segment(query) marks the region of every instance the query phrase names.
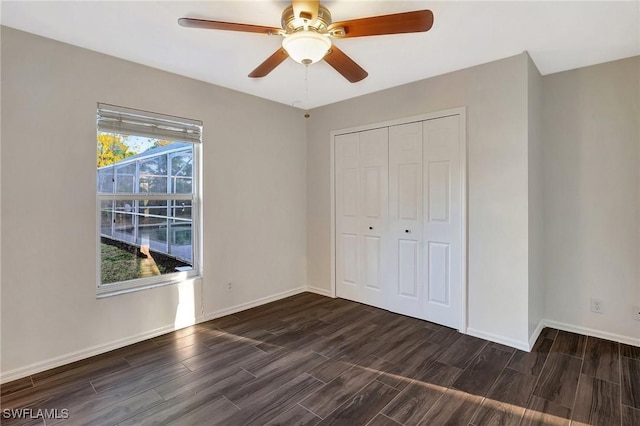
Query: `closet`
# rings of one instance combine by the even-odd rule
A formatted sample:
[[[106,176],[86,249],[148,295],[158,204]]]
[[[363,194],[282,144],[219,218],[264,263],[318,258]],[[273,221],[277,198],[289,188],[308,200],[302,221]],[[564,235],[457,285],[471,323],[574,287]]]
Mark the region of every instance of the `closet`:
[[[463,303],[465,226],[464,221],[464,131],[460,113],[447,116],[364,130],[334,134],[335,258],[336,296],[456,328],[461,326]]]

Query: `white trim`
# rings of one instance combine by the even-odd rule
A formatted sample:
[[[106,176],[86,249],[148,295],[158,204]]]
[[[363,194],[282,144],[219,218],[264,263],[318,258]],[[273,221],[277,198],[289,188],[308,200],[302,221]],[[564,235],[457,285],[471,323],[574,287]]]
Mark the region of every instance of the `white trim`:
[[[529,350],[529,343],[520,341],[497,335],[492,333],[486,332],[469,327],[467,330],[468,335],[480,338],[486,340],[505,345],[528,352]]]
[[[236,313],[282,299],[308,291],[306,286],[302,286],[297,288],[261,298],[220,310],[211,312],[205,314],[205,321],[211,320]]]
[[[541,320],[538,324],[532,335],[530,336],[529,341],[529,347],[528,351],[530,352],[532,349],[545,326],[545,321]]]
[[[337,297],[336,288],[336,245],[335,241],[336,223],[335,182],[335,145],[334,140],[337,133],[332,131],[330,134],[330,142],[329,140],[330,148],[330,261],[331,265],[330,274],[331,282],[330,293],[331,297]]]
[[[74,362],[114,350],[184,328],[206,321],[204,317],[195,317],[193,321],[180,327],[175,327],[175,325],[169,325],[133,336],[117,340],[104,344],[94,346],[66,354],[47,360],[35,363],[15,369],[3,372],[0,378],[0,383],[5,383],[51,369]]]
[[[635,338],[631,337],[585,327],[569,324],[551,320],[543,320],[544,326],[561,330],[580,334],[599,338],[612,341],[630,345],[640,347],[640,338]]]
[[[306,286],[306,291],[320,295],[321,295],[334,298],[336,297],[333,295],[331,290],[316,287],[312,286]]]
[[[457,111],[459,115],[460,135],[460,153],[461,175],[462,188],[461,189],[461,231],[461,252],[463,257],[460,268],[461,268],[460,275],[462,279],[460,291],[460,302],[460,322],[458,331],[464,334],[467,334],[468,320],[468,267],[468,227],[468,202],[467,193],[468,184],[467,140],[466,107],[461,107],[447,112]]]
[[[333,141],[333,136],[343,134],[365,131],[374,129],[399,125],[415,122],[419,122],[433,119],[442,118],[455,115],[460,115],[465,114],[466,107],[459,107],[422,114],[413,116],[373,123],[342,129],[331,131],[331,141]]]
[[[468,258],[468,221],[467,211],[468,207],[467,192],[467,167],[467,140],[466,107],[462,106],[454,108],[397,119],[331,131],[329,140],[330,148],[330,250],[331,272],[331,284],[330,297],[336,297],[336,266],[335,233],[336,222],[335,217],[335,137],[338,135],[358,132],[380,128],[447,117],[456,115],[460,116],[460,139],[461,179],[462,183],[461,198],[462,205],[461,218],[463,229],[461,243],[461,251],[463,258],[461,264],[461,274],[462,280],[460,292],[460,320],[458,331],[465,334],[468,332],[468,311],[468,305],[467,301],[468,295],[468,270],[467,266]]]

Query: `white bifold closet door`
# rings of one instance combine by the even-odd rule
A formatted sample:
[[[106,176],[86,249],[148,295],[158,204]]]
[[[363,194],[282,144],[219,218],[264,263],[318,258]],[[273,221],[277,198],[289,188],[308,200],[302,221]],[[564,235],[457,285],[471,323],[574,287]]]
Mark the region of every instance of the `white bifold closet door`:
[[[336,264],[337,296],[376,306],[383,306],[389,289],[385,284],[388,271],[385,265],[388,254],[388,229],[388,128],[367,131],[337,136],[335,140],[336,199],[341,201],[336,203],[336,235],[337,239]]]
[[[395,312],[458,328],[461,320],[461,277],[463,217],[459,115],[335,136],[336,273],[336,296],[383,308]]]

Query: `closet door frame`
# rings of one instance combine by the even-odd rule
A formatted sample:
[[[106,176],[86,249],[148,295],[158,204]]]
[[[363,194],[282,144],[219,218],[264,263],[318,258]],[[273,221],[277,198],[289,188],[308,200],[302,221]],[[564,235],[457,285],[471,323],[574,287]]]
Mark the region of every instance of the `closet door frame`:
[[[468,293],[468,273],[467,269],[468,259],[468,223],[467,212],[468,206],[467,189],[468,185],[467,176],[468,164],[467,160],[466,119],[466,107],[458,107],[404,118],[331,131],[329,140],[330,148],[330,180],[331,228],[330,233],[331,273],[331,297],[336,297],[336,206],[335,195],[336,191],[335,184],[335,137],[342,134],[358,132],[387,127],[458,115],[460,120],[460,149],[461,179],[462,185],[460,199],[461,207],[461,239],[460,244],[461,250],[460,275],[462,279],[460,285],[460,315],[458,331],[466,334],[468,318],[467,319],[468,305],[467,301]]]

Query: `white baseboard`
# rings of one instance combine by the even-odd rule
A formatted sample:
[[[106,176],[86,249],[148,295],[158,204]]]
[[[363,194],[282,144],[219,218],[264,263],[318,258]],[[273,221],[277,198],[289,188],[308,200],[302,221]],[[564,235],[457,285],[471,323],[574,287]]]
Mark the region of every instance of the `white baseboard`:
[[[220,310],[211,312],[205,314],[206,321],[229,315],[269,303],[307,291],[307,286],[302,286],[300,287],[273,295],[257,299]]]
[[[195,319],[190,323],[184,324],[179,327],[173,325],[169,325],[130,337],[91,347],[66,354],[47,360],[35,363],[15,369],[2,372],[0,379],[0,383],[5,383],[35,374],[64,365],[117,349],[146,340],[186,327],[205,321],[204,317],[193,318]]]
[[[508,338],[498,335],[480,330],[467,327],[467,334],[476,337],[515,348],[525,351],[529,351],[529,342],[523,342]]]
[[[530,352],[541,333],[545,326],[545,320],[541,320],[538,324],[532,335],[530,336],[529,341],[529,347],[528,352],[529,350]]]
[[[636,338],[603,331],[584,327],[560,322],[551,320],[543,320],[544,326],[561,330],[585,335],[626,344],[640,347],[640,338]]]
[[[331,291],[332,290],[329,290],[312,286],[306,286],[306,291],[317,294],[333,298],[334,297]]]

